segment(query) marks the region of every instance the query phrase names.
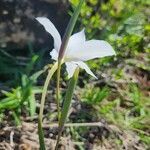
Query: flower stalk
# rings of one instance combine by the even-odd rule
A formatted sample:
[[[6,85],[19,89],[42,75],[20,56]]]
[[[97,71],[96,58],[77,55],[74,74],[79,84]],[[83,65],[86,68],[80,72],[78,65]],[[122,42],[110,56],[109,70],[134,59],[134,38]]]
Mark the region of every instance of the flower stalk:
[[[45,100],[48,87],[50,81],[53,75],[57,69],[58,63],[56,62],[53,66],[48,72],[48,74],[44,84],[42,95],[41,99],[40,110],[38,118],[38,131],[40,146],[40,150],[45,150],[44,135],[42,128],[42,123],[43,115]]]
[[[58,65],[57,69],[58,67],[57,72],[57,80],[56,93],[56,99],[57,109],[58,117],[58,121],[59,123],[60,113],[60,106],[59,102],[60,98],[60,83],[59,85],[60,81],[60,77],[61,67],[61,61],[58,61]]]
[[[53,75],[56,71],[57,69],[58,63],[56,62],[53,66],[48,72],[47,78],[46,78],[43,89],[42,94],[40,108],[39,118],[42,120],[43,116],[43,113],[45,101],[46,96],[49,83]]]

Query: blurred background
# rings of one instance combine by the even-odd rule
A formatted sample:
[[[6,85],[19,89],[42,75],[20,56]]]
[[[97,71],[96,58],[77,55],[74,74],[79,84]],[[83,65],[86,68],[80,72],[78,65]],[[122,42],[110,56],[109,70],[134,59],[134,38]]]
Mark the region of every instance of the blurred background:
[[[42,66],[38,66],[38,69],[41,69],[46,63],[51,62],[49,55],[49,52],[52,48],[53,41],[51,36],[47,33],[45,31],[41,25],[39,25],[35,19],[38,16],[44,16],[49,18],[55,25],[62,36],[63,36],[66,26],[69,20],[71,14],[74,7],[78,2],[78,0],[72,0],[70,4],[67,0],[36,0],[38,1],[30,0],[1,0],[0,5],[0,65],[0,72],[1,82],[6,82],[12,79],[18,78],[17,74],[21,73],[33,55],[38,55],[39,59],[37,64]],[[120,0],[105,0],[101,1],[95,0],[88,0],[83,8],[74,32],[77,32],[85,27],[86,34],[88,39],[103,39],[108,41],[113,46],[117,53],[117,58],[114,58],[117,65],[119,65],[121,73],[123,62],[120,60],[126,61],[131,64],[135,65],[146,71],[149,69],[148,59],[149,41],[149,6],[149,1],[145,0],[133,0],[132,2],[128,1]],[[92,64],[93,69],[99,69],[99,65],[107,65],[107,63],[100,63],[102,61],[107,61],[107,58],[103,60],[97,60],[99,63]],[[132,61],[129,60],[132,56]],[[117,64],[119,60],[121,63]],[[126,56],[127,60],[124,59]]]
[[[108,140],[104,147],[107,149],[133,149],[148,149],[150,141],[149,133],[150,131],[150,112],[149,108],[150,92],[150,7],[150,0],[87,0],[83,6],[74,31],[77,32],[85,28],[87,39],[96,39],[108,41],[113,47],[117,54],[116,56],[93,60],[87,63],[100,80],[95,80],[88,75],[83,71],[81,71],[77,90],[73,102],[73,110],[70,117],[70,122],[84,122],[101,121],[116,127],[123,132],[122,136],[119,134],[111,134],[107,128],[94,129],[71,129],[67,131],[66,135],[71,134],[73,140],[81,142],[78,146],[80,149],[91,146],[95,150],[100,148],[97,140],[104,138]],[[79,0],[1,0],[0,3],[0,90],[2,91],[0,94],[0,105],[1,121],[6,120],[10,117],[5,118],[7,109],[14,118],[10,118],[19,124],[18,118],[31,115],[32,116],[38,112],[37,102],[39,104],[39,96],[36,95],[41,93],[41,86],[43,85],[46,75],[39,72],[46,64],[54,62],[50,58],[49,53],[53,47],[53,39],[35,19],[37,16],[44,16],[49,18],[55,25],[62,36],[63,36],[71,15]],[[53,98],[50,97],[46,109],[54,103]],[[61,86],[63,91],[66,86],[66,78]],[[48,119],[53,121],[55,117],[48,115]],[[27,112],[22,111],[22,106],[26,107]],[[51,88],[54,94],[55,88]],[[49,113],[53,109],[45,111]],[[55,82],[51,84],[55,87]],[[82,146],[82,142],[87,143]],[[10,105],[10,99],[12,100]]]
[[[37,61],[42,65],[37,69],[41,69],[44,64],[50,62],[49,51],[52,49],[53,41],[50,35],[46,33],[44,29],[36,22],[35,18],[39,16],[44,16],[50,18],[52,22],[56,25],[61,34],[63,34],[69,19],[69,16],[67,10],[69,6],[69,2],[54,0],[40,0],[36,1],[32,0],[22,0],[24,1],[16,0],[2,0],[0,3],[0,56],[3,58],[0,58],[0,72],[1,82],[6,82],[13,78],[18,78],[17,73],[22,73],[19,71],[24,71],[24,69],[31,58],[34,54],[40,56],[41,60]],[[44,60],[43,58],[44,54]],[[43,62],[47,61],[49,62]]]

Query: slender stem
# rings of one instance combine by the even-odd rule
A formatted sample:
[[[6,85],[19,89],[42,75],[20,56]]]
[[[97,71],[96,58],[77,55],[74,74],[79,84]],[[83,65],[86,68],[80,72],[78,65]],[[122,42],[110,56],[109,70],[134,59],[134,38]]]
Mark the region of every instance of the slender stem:
[[[40,121],[42,121],[43,115],[44,106],[45,102],[46,95],[49,83],[51,79],[51,78],[56,70],[57,70],[57,63],[58,65],[57,61],[49,71],[46,79],[44,85],[42,94],[40,107],[40,111],[39,115]]]
[[[49,83],[51,79],[51,78],[56,70],[57,70],[58,63],[56,62],[53,66],[49,71],[46,79],[44,85],[42,93],[40,108],[40,110],[38,118],[38,131],[40,146],[40,150],[46,150],[45,145],[44,138],[44,134],[42,128],[42,123],[43,113],[45,101],[47,91]]]
[[[57,110],[58,116],[58,120],[59,122],[60,114],[60,103],[59,105],[60,101],[60,84],[59,86],[60,80],[60,76],[61,66],[61,62],[59,59],[58,63],[57,76],[57,81],[56,94],[56,98]]]
[[[59,144],[60,139],[62,134],[63,129],[62,125],[60,128],[59,126],[59,131],[56,144],[55,149],[56,150],[58,150]]]
[[[45,145],[44,137],[44,133],[42,127],[42,122],[41,118],[38,118],[38,134],[40,147],[39,149],[42,150],[46,150]]]
[[[103,123],[99,122],[92,122],[90,123],[68,123],[64,124],[64,127],[98,127],[96,126],[101,127],[105,126]],[[55,123],[51,124],[45,124],[44,123],[43,128],[54,128],[59,126],[59,124],[58,123]]]

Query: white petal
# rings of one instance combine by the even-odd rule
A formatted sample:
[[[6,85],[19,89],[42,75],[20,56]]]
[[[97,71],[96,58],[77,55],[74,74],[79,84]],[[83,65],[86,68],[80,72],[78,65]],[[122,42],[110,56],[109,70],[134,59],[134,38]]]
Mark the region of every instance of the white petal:
[[[83,30],[79,32],[72,35],[69,39],[69,40],[66,50],[66,54],[69,53],[70,54],[73,49],[76,49],[82,46],[86,39],[85,36],[84,28]]]
[[[69,40],[68,45],[71,46],[77,46],[75,45],[81,43],[82,45],[83,41],[84,43],[86,39],[85,36],[85,29],[84,29],[79,32],[72,35]]]
[[[53,60],[58,60],[58,51],[57,53],[56,49],[54,49],[50,52],[50,56],[51,56]]]
[[[72,77],[74,73],[76,68],[77,68],[77,64],[76,64],[72,62],[67,62],[65,63],[66,65],[66,69],[68,74],[68,78],[71,78]]]
[[[76,62],[75,62],[80,68],[85,69],[86,72],[92,76],[97,79],[97,78],[90,69],[84,62],[80,61]]]
[[[99,40],[89,40],[91,41],[87,41],[82,44],[83,45],[79,47],[79,46],[74,47],[73,50],[72,49],[69,54],[68,52],[66,58],[70,58],[71,61],[84,61],[96,58],[100,58],[102,57],[115,55],[115,52],[109,43],[105,41]]]
[[[58,51],[59,51],[61,44],[61,37],[58,31],[54,25],[48,18],[44,17],[37,17],[36,20],[40,22],[44,27],[47,32],[51,34],[51,35],[54,39],[54,48]]]

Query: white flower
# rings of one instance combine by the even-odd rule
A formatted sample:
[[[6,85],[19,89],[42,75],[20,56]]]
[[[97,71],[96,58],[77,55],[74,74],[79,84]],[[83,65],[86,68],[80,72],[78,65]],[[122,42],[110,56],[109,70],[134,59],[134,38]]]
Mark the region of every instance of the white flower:
[[[72,35],[70,38],[65,52],[63,61],[64,61],[66,65],[66,69],[68,73],[68,77],[71,78],[73,75],[75,70],[78,66],[83,69],[89,74],[94,77],[97,78],[89,68],[83,61],[85,61],[96,58],[100,58],[102,57],[115,55],[115,51],[113,49],[110,44],[105,41],[101,40],[92,40],[86,41],[84,30],[83,28],[83,30],[77,33]],[[54,40],[54,48],[50,53],[52,59],[57,60],[58,60],[58,56],[61,44],[61,37],[59,33],[54,25],[48,18],[42,17],[37,17],[36,20],[38,20],[44,27],[47,32],[50,33]]]

